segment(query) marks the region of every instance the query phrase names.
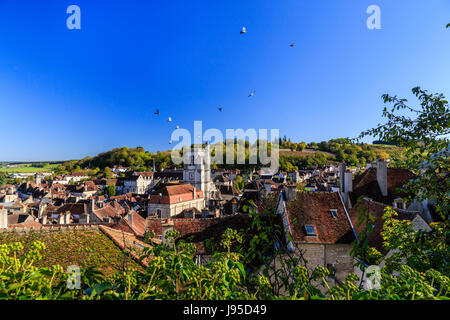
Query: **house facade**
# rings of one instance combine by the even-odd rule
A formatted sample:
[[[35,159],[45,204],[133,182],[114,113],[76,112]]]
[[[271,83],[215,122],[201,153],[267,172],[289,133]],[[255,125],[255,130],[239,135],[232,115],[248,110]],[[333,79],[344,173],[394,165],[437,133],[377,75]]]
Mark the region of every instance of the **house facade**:
[[[280,193],[275,212],[281,215],[288,248],[291,252],[304,257],[308,262],[307,267],[311,270],[319,266],[333,270],[337,281],[341,281],[354,270],[354,260],[350,253],[356,236],[351,220],[339,194],[335,192],[296,192],[296,185],[287,187],[285,191]],[[289,232],[291,237],[286,236]]]
[[[150,197],[147,209],[147,217],[169,218],[181,213],[184,210],[191,208],[195,208],[200,211],[204,209],[206,205],[204,196],[202,190],[188,184],[176,184],[172,185],[165,185],[155,191]]]

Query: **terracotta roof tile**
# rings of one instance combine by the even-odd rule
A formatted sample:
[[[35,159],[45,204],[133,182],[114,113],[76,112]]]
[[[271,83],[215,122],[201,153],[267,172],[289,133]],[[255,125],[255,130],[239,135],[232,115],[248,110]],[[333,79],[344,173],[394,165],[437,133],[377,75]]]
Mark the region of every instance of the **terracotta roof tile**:
[[[382,218],[385,209],[388,205],[378,202],[366,199],[362,199],[357,203],[349,210],[349,214],[356,232],[359,236],[362,233],[366,226],[366,224],[359,224],[359,217],[361,210],[366,209],[376,219],[373,223],[374,227],[368,238],[368,242],[369,246],[373,247],[383,253],[384,252],[383,245],[382,246],[383,240],[381,234],[384,222]],[[419,212],[399,209],[393,209],[397,212],[398,216],[394,217],[395,219],[402,220],[413,220],[417,215],[421,216]]]
[[[352,228],[338,193],[334,192],[297,192],[295,201],[286,201],[289,222],[293,236],[294,241],[298,242],[317,243],[351,243],[355,238]],[[314,226],[317,236],[308,236],[304,227],[308,225]],[[337,210],[337,218],[333,217],[331,210],[333,209]]]

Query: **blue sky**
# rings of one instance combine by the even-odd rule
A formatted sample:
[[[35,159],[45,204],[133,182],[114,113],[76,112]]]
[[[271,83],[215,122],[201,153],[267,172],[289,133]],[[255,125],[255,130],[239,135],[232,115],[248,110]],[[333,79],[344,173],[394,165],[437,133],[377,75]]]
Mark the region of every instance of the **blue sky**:
[[[417,86],[450,96],[450,30],[444,27],[450,20],[450,0],[410,1],[353,0],[210,1],[26,1],[0,0],[0,160],[61,160],[81,158],[117,147],[131,147],[142,146],[149,151],[168,150],[170,136],[176,125],[192,130],[194,120],[202,120],[204,129],[217,128],[225,132],[225,128],[275,128],[295,141],[320,141],[340,137],[356,137],[358,133],[379,123],[383,104],[380,95],[388,93],[411,98],[411,88]],[[66,28],[67,6],[75,4],[81,8],[81,30],[70,30]],[[367,6],[377,4],[381,10],[381,30],[369,30],[366,26]],[[247,28],[248,34],[239,35],[242,26]],[[158,117],[153,114],[156,107],[162,112]],[[247,97],[252,90],[256,90],[255,97]],[[218,105],[224,107],[221,114],[217,109]],[[297,45],[293,49],[288,45],[293,42]],[[170,115],[173,123],[166,122]]]

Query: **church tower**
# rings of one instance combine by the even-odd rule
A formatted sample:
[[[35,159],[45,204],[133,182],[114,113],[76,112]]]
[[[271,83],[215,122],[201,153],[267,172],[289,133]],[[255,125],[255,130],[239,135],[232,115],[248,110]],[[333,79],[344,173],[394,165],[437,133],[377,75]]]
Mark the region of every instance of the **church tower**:
[[[205,148],[199,147],[194,147],[188,150],[184,153],[183,160],[184,158],[183,181],[184,183],[192,185],[198,189],[202,190],[206,201],[210,200],[212,196],[212,193],[214,190],[213,184],[211,178],[211,170],[210,147],[208,143],[207,143]]]

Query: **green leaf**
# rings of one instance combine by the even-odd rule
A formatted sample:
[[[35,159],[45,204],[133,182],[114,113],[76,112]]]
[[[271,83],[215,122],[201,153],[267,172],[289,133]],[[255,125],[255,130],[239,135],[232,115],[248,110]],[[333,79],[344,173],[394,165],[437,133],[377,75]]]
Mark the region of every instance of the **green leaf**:
[[[7,290],[10,291],[14,290],[20,287],[22,285],[18,283],[13,283],[9,285]]]
[[[244,268],[242,264],[243,263],[237,262],[236,264],[237,266],[240,270],[242,274],[244,279],[245,279],[246,275]]]

